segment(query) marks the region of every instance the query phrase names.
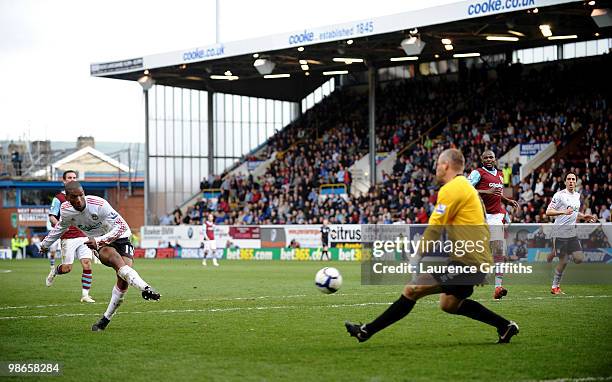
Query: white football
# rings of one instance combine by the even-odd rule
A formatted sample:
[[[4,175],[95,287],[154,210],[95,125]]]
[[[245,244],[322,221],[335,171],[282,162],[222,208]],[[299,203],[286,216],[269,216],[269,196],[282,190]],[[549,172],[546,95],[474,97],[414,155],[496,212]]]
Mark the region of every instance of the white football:
[[[340,273],[336,268],[330,267],[325,267],[318,271],[315,277],[315,285],[322,293],[329,294],[337,292],[340,288],[342,284],[342,277]]]

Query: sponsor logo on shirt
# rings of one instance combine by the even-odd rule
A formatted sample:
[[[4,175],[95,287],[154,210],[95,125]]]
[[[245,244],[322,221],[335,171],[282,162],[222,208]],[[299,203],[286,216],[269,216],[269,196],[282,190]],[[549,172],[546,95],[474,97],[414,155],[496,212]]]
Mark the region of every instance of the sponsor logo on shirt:
[[[97,223],[90,225],[83,225],[81,224],[77,225],[78,228],[84,231],[92,231],[97,229],[101,227],[102,226],[102,222],[97,222]]]

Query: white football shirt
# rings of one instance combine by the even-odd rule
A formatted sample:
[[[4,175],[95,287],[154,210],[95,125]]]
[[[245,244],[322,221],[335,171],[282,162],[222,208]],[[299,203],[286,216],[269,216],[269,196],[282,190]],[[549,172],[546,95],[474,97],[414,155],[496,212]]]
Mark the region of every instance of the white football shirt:
[[[581,204],[580,199],[580,194],[576,192],[571,193],[566,189],[564,189],[555,193],[548,207],[560,211],[564,211],[571,207],[574,212],[570,215],[559,215],[555,217],[552,237],[567,238],[576,236],[576,232],[575,227]]]
[[[110,205],[107,201],[102,198],[88,194],[86,197],[86,205],[83,211],[78,211],[68,202],[62,202],[60,220],[43,241],[41,245],[48,248],[71,226],[75,226],[85,233],[90,237],[94,237],[98,245],[103,245],[108,244],[118,239],[131,237],[131,231],[128,225],[125,221]]]

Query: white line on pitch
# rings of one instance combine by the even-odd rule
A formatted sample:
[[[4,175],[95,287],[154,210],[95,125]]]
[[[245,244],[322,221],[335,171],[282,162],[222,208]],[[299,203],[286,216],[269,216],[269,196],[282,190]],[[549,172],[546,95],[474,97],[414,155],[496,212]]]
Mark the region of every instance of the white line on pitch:
[[[267,299],[287,299],[305,297],[313,296],[314,297],[320,297],[320,293],[311,293],[313,294],[279,295],[260,296],[242,297],[231,297],[207,298],[183,299],[174,301],[184,301],[188,302],[205,301],[243,301]],[[70,303],[66,304],[58,304],[36,305],[8,306],[0,307],[0,310],[27,309],[57,307],[74,306],[84,305],[77,303]],[[398,292],[388,292],[386,293],[379,293],[347,294],[346,293],[333,295],[329,298],[335,298],[355,296],[360,296],[364,297],[373,296],[394,295]]]
[[[174,300],[178,301],[194,302],[198,301],[244,301],[270,299],[287,299],[314,296],[313,297],[319,296],[316,294],[309,295],[305,294],[296,294],[298,295],[258,296],[246,297],[224,298],[206,298],[196,299]],[[514,301],[512,302],[527,300],[561,300],[585,298],[610,298],[612,295],[581,295],[577,296],[567,295],[561,296],[549,296],[545,297],[541,296],[518,298],[515,299],[510,297],[505,298],[503,301]],[[68,304],[27,305],[19,306],[8,306],[0,307],[0,310],[29,309],[74,306],[81,306],[84,304],[74,303],[70,303]],[[335,294],[324,298],[335,298],[356,296],[363,297],[367,297],[391,295],[397,295],[399,292],[384,292],[386,293],[342,294]],[[491,299],[476,299],[484,302],[491,301]],[[424,300],[428,302],[433,300]]]
[[[33,305],[13,306],[8,306],[0,307],[0,310],[22,309],[37,308],[61,307],[70,306],[76,306],[81,305],[83,304],[75,303],[71,303],[67,304],[57,304],[37,305]]]
[[[297,306],[293,305],[271,306],[247,307],[214,308],[194,309],[172,309],[144,311],[137,311],[117,312],[117,314],[147,314],[152,313],[157,314],[180,313],[208,313],[223,312],[242,311],[265,310],[294,309],[329,308],[356,307],[378,305],[389,305],[391,302],[367,302],[365,303],[343,304],[313,305],[301,305]],[[8,316],[0,317],[0,320],[11,320],[32,318],[34,319],[64,317],[87,316],[97,316],[99,313],[62,313],[64,314],[44,315],[20,316]],[[556,299],[594,298],[610,298],[612,296],[608,295],[594,296],[590,295],[588,296],[576,296],[557,298]],[[546,298],[540,297],[532,297],[530,298],[518,299],[513,301],[532,300],[541,300]],[[420,303],[437,303],[437,300],[425,300]],[[476,301],[490,301],[480,299]],[[547,299],[555,299],[554,296]]]
[[[293,309],[322,308],[331,308],[354,307],[376,305],[390,305],[386,302],[374,302],[370,303],[344,304],[338,304],[311,306],[296,305],[274,306],[244,307],[218,308],[196,309],[170,309],[162,310],[140,311],[117,312],[116,314],[126,315],[131,314],[161,314],[184,313],[211,313],[222,312],[245,311],[257,311],[270,310]],[[10,316],[0,317],[0,320],[36,319],[66,317],[99,316],[99,313],[63,313],[65,314],[44,315],[22,316]]]

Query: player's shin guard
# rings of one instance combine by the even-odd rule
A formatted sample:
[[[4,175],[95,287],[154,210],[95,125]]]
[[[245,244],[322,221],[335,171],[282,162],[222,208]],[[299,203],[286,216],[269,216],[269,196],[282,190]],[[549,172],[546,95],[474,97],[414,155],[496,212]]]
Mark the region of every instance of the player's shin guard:
[[[124,300],[124,296],[127,292],[127,290],[120,290],[116,285],[113,287],[111,299],[107,308],[103,316],[110,320],[116,311],[123,302]]]
[[[481,304],[471,299],[464,299],[461,303],[455,314],[462,315],[477,320],[495,327],[499,330],[501,330],[509,325],[510,321],[509,321],[488,309]]]
[[[90,270],[83,270],[82,275],[82,295],[85,296],[89,295],[89,291],[91,287],[92,279],[92,271]]]
[[[129,283],[131,285],[139,289],[139,290],[143,291],[149,286],[139,275],[134,269],[127,265],[123,265],[117,272],[117,275],[122,279]]]
[[[391,306],[372,322],[365,325],[365,329],[370,336],[396,322],[408,315],[416,303],[416,301],[409,299],[402,294],[399,299],[394,302]]]

